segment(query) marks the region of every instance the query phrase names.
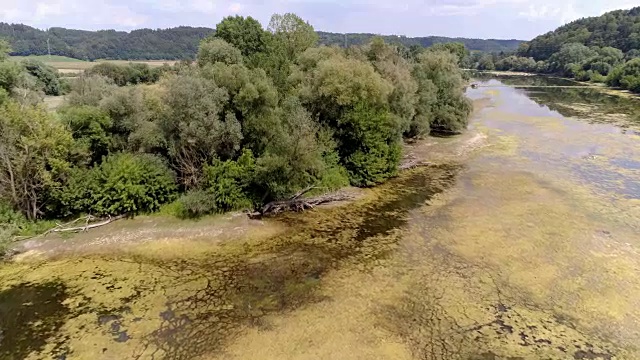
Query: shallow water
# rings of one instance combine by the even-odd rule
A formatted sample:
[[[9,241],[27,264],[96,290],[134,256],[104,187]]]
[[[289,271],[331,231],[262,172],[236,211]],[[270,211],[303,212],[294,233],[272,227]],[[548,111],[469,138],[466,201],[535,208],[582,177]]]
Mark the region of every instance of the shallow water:
[[[539,87],[556,80],[512,78],[507,82],[482,79],[480,88],[468,90],[468,96],[484,106],[476,112],[468,134],[457,138],[431,139],[433,147],[417,145],[411,150],[422,157],[437,154],[436,149],[457,149],[443,164],[410,171],[387,184],[367,192],[363,198],[352,204],[267,220],[283,229],[226,241],[221,245],[187,239],[159,244],[147,243],[104,255],[69,255],[0,265],[0,358],[5,359],[255,359],[640,359],[640,136],[634,132],[634,117],[640,106],[634,99],[619,99],[614,112],[597,90]],[[593,109],[583,117],[577,109]],[[473,142],[475,151],[464,150]]]

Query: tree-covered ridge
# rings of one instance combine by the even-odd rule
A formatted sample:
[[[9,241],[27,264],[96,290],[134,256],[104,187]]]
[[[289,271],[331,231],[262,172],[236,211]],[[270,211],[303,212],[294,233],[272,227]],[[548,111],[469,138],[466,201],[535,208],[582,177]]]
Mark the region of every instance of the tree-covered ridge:
[[[525,57],[533,57],[536,61],[549,59],[554,54],[561,50],[563,45],[571,43],[578,43],[590,47],[613,47],[625,52],[635,49],[640,49],[640,6],[629,10],[619,10],[607,13],[601,16],[580,19],[560,27],[553,31],[535,38],[522,47],[519,51],[519,55]]]
[[[21,24],[0,23],[0,37],[8,40],[12,48],[11,56],[48,55],[47,38],[52,54],[86,60],[105,59],[128,60],[170,60],[195,59],[200,41],[214,32],[211,28],[186,26],[166,29],[140,29],[129,32],[110,30],[91,31],[67,29],[56,27],[45,31]],[[437,37],[425,37],[383,36],[386,42],[407,47],[416,46],[428,47],[437,43],[462,42],[469,50],[488,51],[514,51],[522,41],[516,40],[491,40]],[[318,32],[319,44],[344,46],[346,38],[346,45],[366,45],[376,34],[343,34],[324,32]]]
[[[513,39],[509,40],[487,39],[459,38],[453,38],[437,36],[417,37],[411,37],[391,35],[385,35],[381,37],[387,42],[393,44],[402,45],[406,47],[416,46],[429,47],[438,43],[451,43],[455,42],[464,44],[466,48],[472,51],[495,52],[507,52],[516,50],[523,41]],[[379,36],[375,34],[363,33],[349,33],[345,34],[325,32],[318,32],[321,44],[343,46],[347,43],[347,46],[356,45],[365,45],[373,38]]]
[[[475,53],[468,57],[467,64],[472,68],[483,70],[517,71],[559,75],[582,81],[596,82],[640,93],[640,7],[629,10],[617,10],[598,17],[581,19],[561,27],[554,31],[538,37],[527,43],[522,43],[516,53],[503,53],[499,54]]]
[[[30,60],[19,63],[8,59],[9,45],[0,39],[0,224],[17,224],[7,229],[0,226],[0,246],[3,234],[16,234],[26,221],[77,216],[81,214],[104,215],[151,213],[166,205],[178,216],[192,216],[258,207],[272,200],[286,199],[306,188],[325,193],[348,185],[373,186],[396,175],[402,155],[402,139],[424,137],[433,132],[455,134],[465,130],[472,104],[464,95],[466,84],[458,64],[469,54],[462,44],[439,44],[428,49],[415,48],[411,51],[377,37],[364,46],[340,47],[317,46],[318,36],[311,25],[294,14],[275,14],[266,30],[253,17],[227,17],[218,25],[216,33],[200,42],[196,62],[184,61],[154,69],[145,64],[99,64],[73,79],[61,78],[54,69]],[[42,101],[44,94],[58,95],[65,92],[64,104],[55,111],[47,111]]]
[[[168,60],[193,59],[197,52],[200,41],[212,33],[213,29],[201,27],[189,27],[185,26],[168,29],[140,29],[129,32],[110,30],[93,31],[77,30],[61,28],[50,28],[48,32],[25,25],[0,23],[0,38],[4,38],[9,41],[12,49],[11,55],[22,56],[48,54],[47,38],[52,55],[66,56],[85,60],[106,59],[131,60]]]

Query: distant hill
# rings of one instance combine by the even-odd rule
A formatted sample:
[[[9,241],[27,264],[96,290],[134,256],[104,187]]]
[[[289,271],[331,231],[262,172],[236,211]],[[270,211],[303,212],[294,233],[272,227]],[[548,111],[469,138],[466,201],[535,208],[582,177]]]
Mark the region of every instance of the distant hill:
[[[417,45],[427,47],[437,43],[461,42],[470,50],[488,52],[512,52],[516,50],[523,41],[519,40],[474,39],[466,38],[452,38],[435,36],[419,37],[411,37],[391,35],[383,35],[385,41],[391,43],[398,43],[407,46]],[[346,40],[344,34],[325,32],[319,31],[320,43],[327,45],[335,45],[344,46],[345,42],[349,45],[360,45],[365,44],[373,37],[379,35],[364,33],[350,33],[346,34]]]
[[[619,10],[610,12],[598,17],[583,18],[565,25],[553,31],[537,37],[530,41],[527,45],[523,45],[519,52],[519,56],[532,57],[536,60],[547,60],[565,44],[572,43],[580,43],[587,46],[612,47],[619,49],[626,53],[633,49],[640,49],[640,6],[629,10]]]
[[[198,27],[180,27],[154,30],[150,29],[142,29],[129,32],[110,30],[90,31],[59,28],[50,28],[48,32],[25,25],[0,23],[0,37],[5,38],[10,41],[14,56],[42,55],[48,54],[47,43],[48,38],[52,55],[57,55],[86,60],[104,59],[125,60],[170,60],[194,58],[200,41],[214,31],[210,28]]]
[[[202,27],[189,27],[185,26],[166,29],[140,29],[129,32],[110,30],[91,31],[60,28],[50,28],[48,32],[22,24],[14,24],[0,23],[0,38],[6,38],[11,44],[14,56],[42,55],[48,54],[48,38],[51,54],[86,60],[104,59],[125,60],[174,60],[195,58],[200,40],[213,33],[214,29]],[[470,50],[487,51],[485,52],[515,51],[522,41],[516,40],[490,40],[438,37],[434,36],[413,38],[401,36],[384,36],[385,40],[392,43],[399,43],[406,46],[417,45],[427,47],[436,43],[463,42]],[[376,34],[342,34],[326,32],[318,32],[321,44],[344,46],[345,42],[349,45],[360,45],[365,43]]]

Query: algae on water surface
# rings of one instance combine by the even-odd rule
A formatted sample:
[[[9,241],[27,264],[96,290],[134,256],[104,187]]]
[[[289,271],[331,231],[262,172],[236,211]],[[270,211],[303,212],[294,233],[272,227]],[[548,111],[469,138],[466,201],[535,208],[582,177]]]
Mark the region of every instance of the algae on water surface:
[[[49,261],[34,265],[28,262],[4,264],[0,268],[2,283],[0,305],[22,311],[30,306],[12,294],[22,291],[25,281],[36,287],[55,281],[65,290],[55,302],[60,304],[55,323],[43,331],[27,333],[28,337],[3,337],[0,347],[6,353],[23,352],[23,357],[64,356],[71,358],[87,358],[99,352],[105,358],[147,358],[190,359],[221,351],[226,343],[247,326],[266,326],[262,320],[265,315],[289,311],[304,305],[325,300],[318,285],[327,272],[349,263],[366,264],[382,257],[395,247],[401,227],[406,224],[408,211],[421,205],[434,194],[442,191],[453,183],[457,167],[431,167],[412,171],[371,192],[370,196],[350,206],[318,210],[302,214],[287,214],[279,221],[285,221],[293,230],[274,237],[249,241],[237,245],[231,243],[209,252],[203,244],[203,252],[189,257],[159,258],[143,255],[143,248],[116,256],[89,256]],[[34,301],[52,302],[49,293],[33,292]],[[50,321],[37,313],[33,313],[34,323]],[[11,331],[11,323],[2,324],[3,332]]]

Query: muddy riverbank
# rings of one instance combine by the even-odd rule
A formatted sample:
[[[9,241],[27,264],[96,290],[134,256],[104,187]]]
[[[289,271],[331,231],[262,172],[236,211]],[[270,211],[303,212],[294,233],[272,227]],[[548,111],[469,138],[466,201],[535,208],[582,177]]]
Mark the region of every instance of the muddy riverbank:
[[[69,240],[65,252],[53,245],[32,244],[31,255],[0,266],[0,359],[253,359],[635,359],[640,357],[640,217],[640,135],[635,130],[635,105],[619,102],[616,111],[626,118],[613,116],[606,99],[574,89],[538,87],[511,87],[511,83],[483,79],[483,87],[467,91],[477,107],[468,133],[459,137],[427,139],[406,149],[416,157],[429,159],[436,165],[408,171],[389,183],[366,191],[353,203],[252,223],[245,218],[215,219],[179,230],[177,224],[160,224],[150,217],[111,225],[106,233],[88,233]],[[591,118],[559,104],[590,107]],[[84,244],[106,242],[89,252]],[[528,76],[520,84],[532,84]]]

